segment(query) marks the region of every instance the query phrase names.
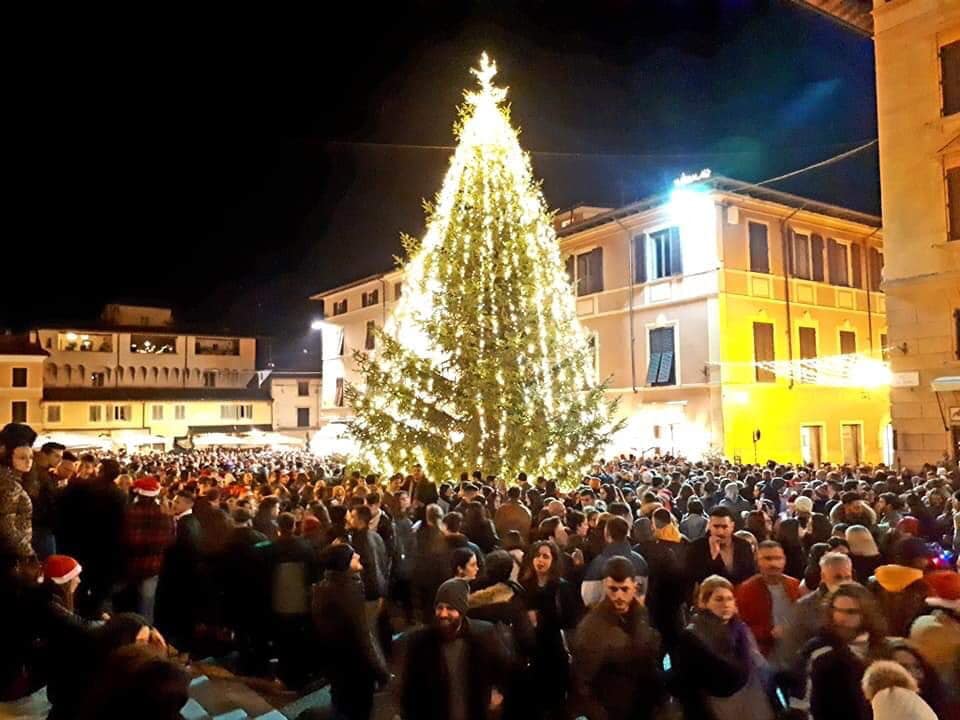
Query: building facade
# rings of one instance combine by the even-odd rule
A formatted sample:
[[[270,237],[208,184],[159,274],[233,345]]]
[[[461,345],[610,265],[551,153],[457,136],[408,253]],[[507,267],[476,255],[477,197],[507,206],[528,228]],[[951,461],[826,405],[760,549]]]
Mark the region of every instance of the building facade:
[[[127,436],[163,436],[166,445],[201,432],[231,432],[254,428],[272,430],[272,401],[268,388],[260,386],[256,373],[256,338],[212,333],[195,333],[176,328],[170,309],[117,305],[106,306],[99,322],[84,326],[47,326],[34,331],[44,353],[39,424],[46,432],[74,432],[104,435],[120,440]]]
[[[39,346],[35,332],[25,335],[0,335],[0,426],[13,422],[22,422],[30,424],[39,424],[41,419],[41,406],[43,386],[43,364],[48,354]]]
[[[887,252],[884,289],[887,296],[893,382],[891,397],[897,462],[913,468],[948,457],[960,462],[960,390],[960,349],[960,0],[801,0],[806,4],[873,38],[875,50],[881,193]]]
[[[272,401],[272,414],[273,430],[292,436],[308,440],[320,427],[320,407],[322,388],[321,373],[317,371],[294,371],[272,370],[267,380]]]
[[[655,450],[698,456],[713,452],[747,460],[772,458],[857,463],[890,460],[889,391],[882,377],[856,377],[865,369],[881,367],[886,338],[885,299],[879,288],[883,257],[879,218],[717,177],[704,183],[615,210],[583,207],[557,215],[558,236],[577,299],[578,318],[593,336],[597,372],[627,423],[615,449],[642,453]],[[318,294],[325,310],[322,408],[325,421],[350,416],[343,400],[343,383],[357,380],[351,353],[356,349],[376,352],[372,327],[381,326],[402,291],[402,273],[392,272]]]
[[[875,46],[882,205],[888,252],[884,287],[888,300],[892,368],[901,387],[891,389],[893,422],[897,440],[897,457],[904,466],[913,467],[951,457],[960,461],[960,393],[951,390],[938,396],[930,386],[939,377],[960,375],[960,3],[956,0],[903,0],[884,2],[876,1],[873,13]]]

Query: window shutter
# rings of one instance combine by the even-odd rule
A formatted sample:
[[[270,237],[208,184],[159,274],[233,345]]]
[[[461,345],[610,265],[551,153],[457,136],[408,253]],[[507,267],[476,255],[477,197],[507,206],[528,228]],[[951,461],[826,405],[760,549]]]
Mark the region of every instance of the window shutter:
[[[750,269],[752,272],[769,273],[769,255],[767,231],[767,226],[759,223],[754,223],[750,222],[748,226],[750,261]]]
[[[566,270],[570,284],[574,287],[576,282],[575,275],[575,267],[574,265],[575,259],[573,255],[566,258]]]
[[[800,353],[800,359],[814,359],[817,357],[816,342],[816,329],[809,327],[799,327]]]
[[[670,261],[671,265],[670,270],[671,275],[683,275],[682,249],[679,227],[671,227],[669,230],[670,254]]]
[[[647,279],[646,268],[646,246],[648,237],[645,232],[634,237],[633,241],[634,247],[634,279],[635,283],[645,283]]]
[[[657,381],[659,385],[675,384],[674,358],[675,353],[672,351],[662,353],[660,366]]]
[[[344,352],[345,336],[345,332],[341,329],[339,333],[338,344],[338,351],[337,356],[343,356]]]
[[[947,183],[947,198],[949,215],[948,218],[949,222],[948,235],[949,240],[960,240],[960,167],[956,167],[948,170],[946,175]]]
[[[845,355],[856,354],[856,336],[854,332],[850,331],[840,331],[839,335],[840,343],[840,354]]]
[[[589,253],[584,253],[576,256],[577,272],[577,295],[584,295],[590,293],[591,282],[588,258]]]
[[[773,323],[759,323],[753,322],[755,362],[771,362],[775,360],[774,346]],[[775,382],[776,378],[775,372],[767,368],[757,366],[755,370],[757,382]]]
[[[868,265],[869,275],[869,285],[871,290],[879,292],[882,279],[883,258],[883,254],[874,248],[871,248],[869,252],[869,261]]]
[[[940,48],[941,72],[941,80],[943,100],[942,111],[943,117],[960,112],[960,41],[956,41]]]
[[[824,281],[824,262],[823,253],[824,247],[823,238],[819,235],[815,234],[810,237],[811,259],[811,273],[810,277],[815,281]]]
[[[590,252],[590,256],[591,272],[592,288],[591,292],[603,292],[603,249],[599,247]]]
[[[646,380],[646,385],[654,385],[656,384],[660,366],[662,353],[651,351],[650,358]]]
[[[863,288],[862,265],[861,250],[859,245],[851,242],[850,249],[851,279],[852,287],[861,289]]]
[[[786,235],[786,249],[787,247],[786,257],[784,260],[786,268],[786,273],[789,275],[795,276],[795,271],[796,263],[794,257],[794,241],[793,232],[789,227],[785,227],[783,231]]]

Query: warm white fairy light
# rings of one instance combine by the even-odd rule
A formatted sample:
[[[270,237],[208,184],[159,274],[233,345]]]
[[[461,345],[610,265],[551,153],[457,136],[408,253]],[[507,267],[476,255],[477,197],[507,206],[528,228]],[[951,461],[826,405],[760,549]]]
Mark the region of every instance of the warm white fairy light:
[[[605,442],[612,410],[602,402],[602,388],[596,388],[592,357],[579,322],[550,218],[505,107],[506,89],[493,86],[497,66],[484,54],[475,73],[480,89],[466,93],[458,130],[459,142],[429,217],[423,241],[408,247],[404,291],[384,329],[384,343],[378,343],[376,357],[356,356],[366,386],[349,390],[348,396],[358,415],[352,429],[364,448],[364,458],[379,469],[394,469],[414,458],[435,475],[448,476],[475,463],[491,474],[509,475],[520,470],[557,476],[589,461]]]

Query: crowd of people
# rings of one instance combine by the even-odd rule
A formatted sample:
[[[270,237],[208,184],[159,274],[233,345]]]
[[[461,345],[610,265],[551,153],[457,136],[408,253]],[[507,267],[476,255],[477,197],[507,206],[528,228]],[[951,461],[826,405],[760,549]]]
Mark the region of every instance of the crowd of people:
[[[52,442],[34,451],[35,433],[24,424],[10,424],[0,432],[0,700],[16,700],[45,686],[53,720],[105,717],[122,706],[132,718],[177,718],[190,680],[183,659],[230,655],[238,674],[274,676],[294,690],[329,682],[336,718],[368,719],[378,690],[389,690],[404,720],[554,719],[583,717],[592,720],[835,718],[919,720],[960,717],[960,584],[955,557],[960,548],[960,472],[953,466],[925,467],[916,472],[877,466],[750,465],[622,456],[597,463],[577,482],[562,486],[549,478],[500,478],[475,470],[454,478],[428,478],[418,464],[391,476],[365,474],[298,452],[214,450],[122,456],[73,453]]]

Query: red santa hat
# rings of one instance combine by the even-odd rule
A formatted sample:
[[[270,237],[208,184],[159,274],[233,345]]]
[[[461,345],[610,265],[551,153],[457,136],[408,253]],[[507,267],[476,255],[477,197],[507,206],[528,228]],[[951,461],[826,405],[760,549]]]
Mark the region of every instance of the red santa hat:
[[[950,571],[934,571],[925,575],[924,579],[933,591],[933,596],[926,598],[926,603],[931,606],[956,610],[960,610],[960,574]]]
[[[64,555],[51,555],[45,561],[43,567],[43,573],[45,578],[59,585],[65,584],[79,576],[82,570],[81,566],[74,558]]]
[[[133,484],[133,488],[134,492],[147,497],[156,497],[160,492],[160,484],[157,478],[151,476],[138,479]]]

